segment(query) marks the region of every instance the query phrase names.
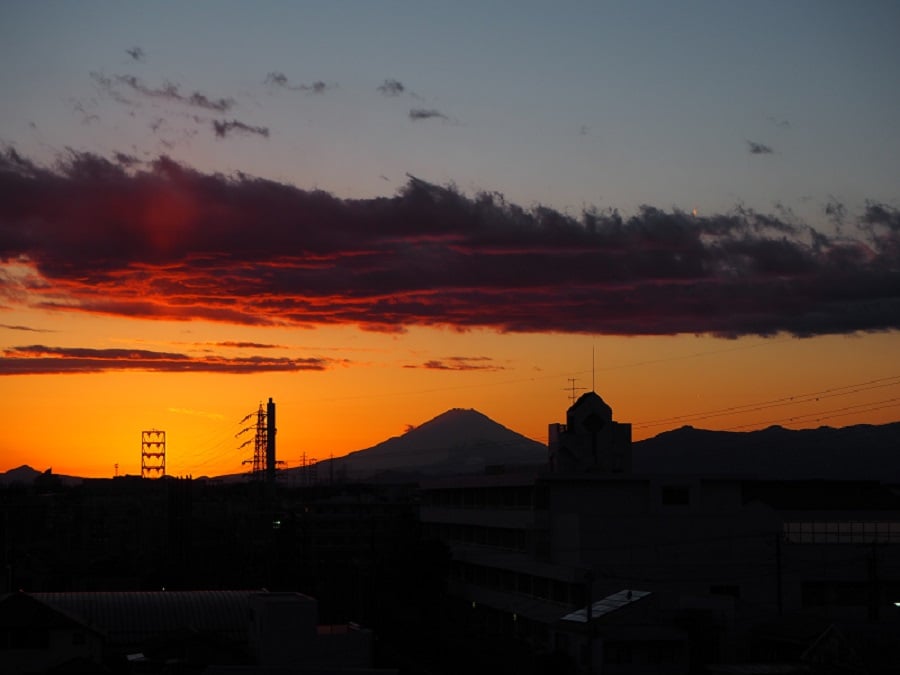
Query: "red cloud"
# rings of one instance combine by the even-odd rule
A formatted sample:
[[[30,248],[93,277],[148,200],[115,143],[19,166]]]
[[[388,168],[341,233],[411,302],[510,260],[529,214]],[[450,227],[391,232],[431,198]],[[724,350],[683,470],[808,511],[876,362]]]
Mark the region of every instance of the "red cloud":
[[[586,211],[579,220],[542,206],[526,210],[489,193],[471,197],[412,178],[400,193],[390,198],[351,200],[244,175],[203,174],[165,158],[143,167],[79,153],[52,169],[39,167],[10,150],[0,156],[0,262],[33,268],[36,278],[27,285],[13,273],[0,276],[0,294],[44,308],[151,319],[201,319],[237,324],[279,325],[354,324],[370,330],[402,330],[409,325],[477,326],[506,331],[636,334],[710,333],[724,335],[791,333],[802,335],[900,328],[900,212],[888,206],[870,203],[853,238],[836,238],[747,209],[703,217],[646,207],[627,220],[615,212]]]

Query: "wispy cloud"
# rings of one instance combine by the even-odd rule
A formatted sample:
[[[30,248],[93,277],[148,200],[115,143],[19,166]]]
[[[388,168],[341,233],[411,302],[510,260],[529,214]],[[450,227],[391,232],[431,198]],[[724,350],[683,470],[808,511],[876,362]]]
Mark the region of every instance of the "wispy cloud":
[[[441,359],[429,360],[421,364],[415,364],[405,365],[404,368],[415,369],[441,370],[456,371],[500,371],[506,368],[497,364],[489,357],[470,357],[452,356]]]
[[[296,91],[300,91],[313,94],[323,94],[337,86],[323,81],[318,80],[308,84],[292,84],[284,73],[276,71],[268,73],[265,83],[275,87]]]
[[[126,52],[134,61],[141,62],[145,59],[145,53],[143,49],[139,46],[135,46],[126,50]]]
[[[764,144],[748,140],[747,143],[750,154],[769,154],[773,153],[773,149],[769,146]]]
[[[841,235],[827,235],[788,213],[767,214],[740,207],[724,213],[700,215],[645,206],[627,218],[615,210],[586,209],[579,217],[542,206],[521,207],[490,191],[470,196],[413,177],[394,197],[350,200],[246,175],[205,174],[165,158],[139,166],[75,152],[51,168],[36,165],[9,148],[0,157],[0,295],[8,305],[149,319],[200,320],[249,325],[298,326],[353,324],[369,330],[400,331],[415,325],[489,328],[501,331],[636,335],[691,333],[726,335],[789,333],[807,335],[900,328],[900,210],[871,201],[860,214],[842,213]],[[172,368],[204,365],[184,357],[170,359]],[[297,363],[263,359],[264,367],[297,367]],[[240,363],[211,362],[209,367],[240,367]],[[433,367],[460,365],[442,358]],[[263,367],[251,360],[242,367]]]
[[[200,357],[177,353],[135,349],[101,349],[52,347],[41,345],[18,346],[5,350],[0,358],[0,375],[87,373],[130,370],[162,372],[213,372],[239,374],[280,371],[323,370],[330,364],[327,360],[316,358],[297,359],[260,357],[226,358],[208,355]]]
[[[395,97],[405,92],[406,88],[401,82],[395,79],[385,79],[384,82],[376,89],[383,95],[391,97]]]
[[[441,119],[448,120],[447,116],[438,110],[432,109],[414,108],[409,111],[409,118],[414,121],[438,118]]]
[[[107,76],[101,73],[92,72],[91,77],[99,86],[116,100],[125,103],[133,104],[133,102],[121,93],[121,88],[148,98],[178,103],[218,113],[229,112],[236,104],[235,99],[226,97],[215,98],[196,90],[189,93],[182,93],[179,85],[167,81],[161,87],[152,87],[147,85],[139,78],[133,75],[119,75]]]
[[[268,138],[270,133],[268,127],[256,126],[249,125],[237,120],[224,121],[212,120],[212,124],[216,138],[225,138],[232,133],[253,134]]]
[[[281,349],[286,348],[282,345],[243,341],[219,341],[221,342],[207,343],[202,343],[211,346],[242,349]]]
[[[50,329],[37,328],[21,325],[0,324],[0,328],[8,330],[23,331],[28,332],[43,333],[47,333],[58,332]]]

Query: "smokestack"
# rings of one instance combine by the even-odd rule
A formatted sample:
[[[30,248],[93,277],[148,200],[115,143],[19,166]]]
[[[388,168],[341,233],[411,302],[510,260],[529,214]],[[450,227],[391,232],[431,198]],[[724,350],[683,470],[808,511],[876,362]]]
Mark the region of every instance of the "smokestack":
[[[275,404],[270,396],[267,405],[267,411],[266,415],[267,423],[266,448],[266,481],[273,484],[275,480],[276,460],[276,450],[275,439],[276,429]]]

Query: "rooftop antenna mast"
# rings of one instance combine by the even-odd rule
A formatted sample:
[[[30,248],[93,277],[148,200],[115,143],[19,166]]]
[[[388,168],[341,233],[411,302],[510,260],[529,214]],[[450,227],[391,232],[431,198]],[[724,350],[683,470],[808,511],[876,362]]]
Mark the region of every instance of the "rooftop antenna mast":
[[[573,405],[577,397],[577,391],[584,391],[587,389],[584,387],[576,387],[577,378],[568,378],[570,386],[563,389],[570,392],[569,397]]]

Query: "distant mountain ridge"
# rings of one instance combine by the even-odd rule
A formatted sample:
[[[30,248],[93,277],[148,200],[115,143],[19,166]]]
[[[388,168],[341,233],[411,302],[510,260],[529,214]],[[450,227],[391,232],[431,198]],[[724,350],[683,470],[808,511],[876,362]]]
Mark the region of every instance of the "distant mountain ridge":
[[[39,479],[48,483],[55,482],[65,485],[71,485],[80,483],[83,479],[78,477],[58,474],[54,474],[50,468],[42,472],[27,465],[22,465],[0,474],[0,485],[14,484],[17,483],[28,485],[32,485]]]
[[[883,425],[861,425],[794,430],[776,426],[750,432],[730,432],[699,429],[687,426],[671,430],[633,444],[633,473],[651,474],[736,476],[774,480],[827,479],[875,480],[900,484],[900,421]],[[455,408],[447,411],[403,434],[345,456],[318,462],[319,480],[328,479],[329,473],[337,479],[358,480],[417,480],[422,477],[482,473],[490,466],[539,466],[547,462],[547,449],[545,445],[509,429],[476,410]],[[16,483],[32,484],[37,480],[72,484],[80,482],[80,478],[39,471],[24,465],[0,474],[0,485]],[[245,479],[245,473],[220,477],[230,481]],[[288,479],[302,469],[295,468],[286,470]]]
[[[778,426],[747,432],[734,432],[703,430],[687,426],[664,432],[652,438],[635,443],[633,447],[633,471],[643,473],[725,475],[737,475],[768,479],[858,479],[900,483],[900,421],[883,425],[857,425],[839,428],[824,426],[812,429],[793,430]]]

